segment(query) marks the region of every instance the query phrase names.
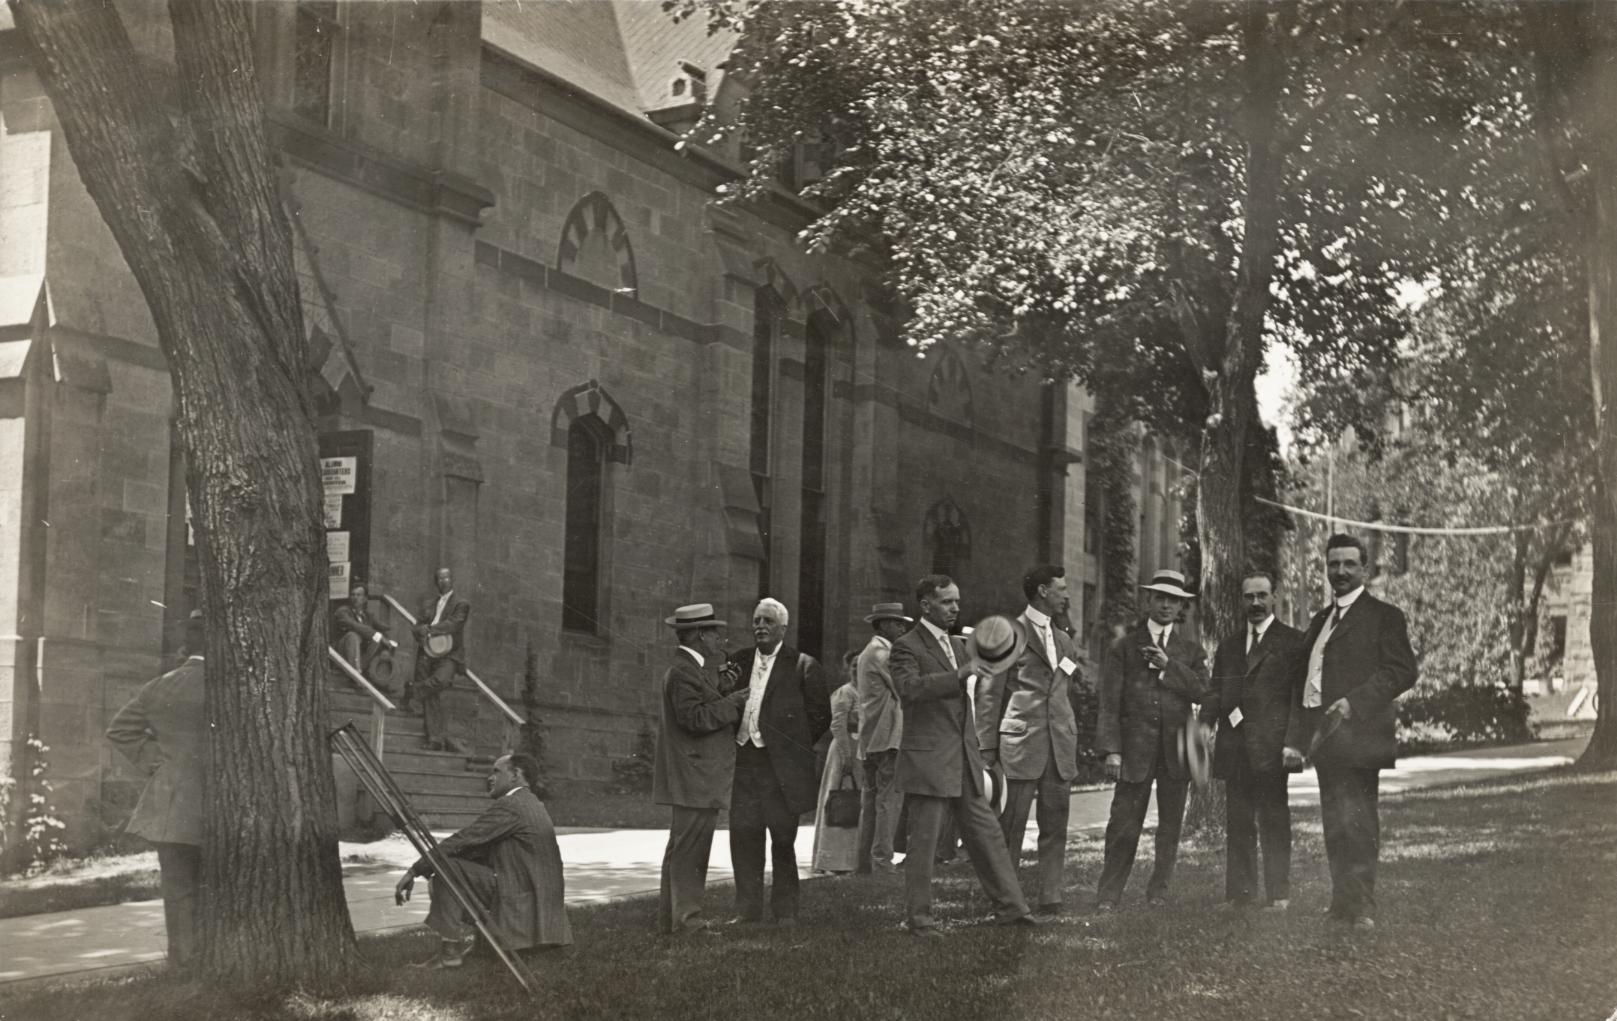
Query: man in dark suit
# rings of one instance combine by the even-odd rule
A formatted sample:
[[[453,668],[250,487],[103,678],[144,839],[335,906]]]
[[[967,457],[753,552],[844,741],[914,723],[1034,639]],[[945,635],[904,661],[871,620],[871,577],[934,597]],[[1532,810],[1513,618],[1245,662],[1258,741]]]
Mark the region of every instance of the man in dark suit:
[[[514,951],[572,944],[565,904],[563,869],[554,825],[537,793],[539,766],[534,757],[520,753],[498,757],[486,782],[493,805],[469,825],[439,842],[438,848],[485,911],[490,929],[506,949]],[[459,968],[476,941],[475,923],[454,897],[440,888],[431,862],[424,856],[409,867],[396,885],[395,900],[400,906],[409,900],[415,876],[432,876],[431,907],[425,923],[441,936],[436,956],[417,967]]]
[[[724,659],[722,622],[709,603],[681,606],[664,622],[675,630],[679,645],[662,681],[661,722],[654,766],[653,802],[672,807],[669,839],[662,862],[658,925],[664,935],[709,931],[707,920],[701,917],[703,894],[718,810],[729,805],[735,757],[734,728],[748,697],[746,689],[726,692],[718,670]]]
[[[1190,705],[1205,697],[1210,680],[1201,644],[1176,623],[1194,596],[1186,589],[1182,573],[1161,569],[1145,587],[1148,618],[1112,642],[1105,654],[1100,680],[1096,745],[1108,777],[1116,782],[1105,839],[1104,862],[1098,885],[1097,910],[1110,911],[1118,906],[1133,865],[1154,782],[1156,787],[1158,817],[1154,866],[1146,891],[1148,905],[1163,904],[1176,862],[1190,772],[1181,752],[1181,734],[1189,721]]]
[[[856,680],[859,702],[858,749],[866,771],[862,800],[857,871],[894,870],[894,842],[904,796],[896,784],[896,767],[903,726],[901,704],[891,676],[889,660],[892,643],[908,631],[915,621],[904,613],[903,604],[877,603],[866,620],[875,632],[856,660]]]
[[[1363,587],[1367,566],[1364,544],[1352,536],[1337,533],[1327,540],[1326,566],[1333,602],[1314,616],[1298,657],[1308,754],[1317,770],[1325,841],[1332,877],[1331,918],[1364,929],[1374,929],[1374,889],[1379,851],[1379,770],[1395,766],[1395,699],[1416,684],[1417,667],[1403,611],[1370,595]]]
[[[1068,599],[1063,567],[1042,564],[1025,573],[1022,586],[1029,603],[1019,619],[1030,638],[1015,666],[986,685],[993,711],[980,714],[977,723],[980,747],[987,766],[1002,768],[1007,781],[1007,800],[999,819],[1012,863],[1019,860],[1030,807],[1037,802],[1039,896],[1036,901],[1038,914],[1059,914],[1063,908],[1062,884],[1072,781],[1077,773],[1077,725],[1068,689],[1079,655],[1070,638],[1055,625],[1054,618],[1065,611]]]
[[[207,771],[209,726],[204,704],[204,634],[200,612],[195,610],[187,622],[182,651],[187,657],[179,667],[145,684],[135,697],[116,714],[106,733],[108,740],[148,778],[126,830],[152,842],[157,850],[164,910],[169,962],[179,968],[191,964],[197,952],[195,932],[197,913],[204,898],[201,851],[205,778]]]
[[[930,575],[919,580],[916,592],[923,618],[915,628],[893,642],[888,665],[903,706],[904,721],[897,767],[897,785],[904,794],[909,826],[904,866],[908,929],[917,936],[940,936],[939,924],[931,912],[932,853],[946,817],[955,819],[973,866],[1001,924],[1033,924],[1000,828],[984,792],[984,770],[974,719],[972,680],[979,673],[964,639],[948,634],[959,615],[960,589],[945,575]]]
[[[755,646],[735,657],[736,675],[748,690],[736,735],[735,772],[730,804],[730,847],[736,886],[737,923],[762,922],[766,834],[770,852],[772,878],[770,898],[771,913],[778,925],[795,926],[799,889],[795,841],[799,815],[814,808],[819,785],[814,744],[830,725],[829,695],[819,663],[812,657],[783,644],[790,616],[785,605],[768,597],[757,604],[752,621]]]
[[[333,633],[338,653],[385,694],[392,694],[386,680],[377,678],[372,669],[382,654],[397,648],[398,643],[387,636],[388,626],[375,619],[368,613],[368,592],[365,585],[357,582],[351,586],[348,602],[337,607],[333,614]]]
[[[420,712],[423,717],[424,731],[423,749],[436,751],[464,751],[463,745],[449,736],[441,698],[442,693],[451,686],[457,674],[465,670],[465,625],[470,612],[469,602],[455,593],[450,568],[442,567],[436,572],[435,583],[439,594],[423,599],[414,630],[417,646],[413,678],[406,688],[401,708],[408,713]]]
[[[1212,774],[1226,781],[1226,901],[1241,908],[1257,902],[1257,862],[1260,841],[1262,849],[1264,905],[1280,911],[1288,907],[1291,848],[1291,823],[1287,795],[1288,772],[1302,768],[1302,757],[1295,749],[1302,741],[1301,685],[1296,682],[1295,659],[1303,635],[1274,618],[1274,578],[1266,572],[1252,571],[1242,581],[1242,597],[1248,624],[1221,642],[1215,654],[1211,693],[1202,706],[1201,723],[1216,730]]]

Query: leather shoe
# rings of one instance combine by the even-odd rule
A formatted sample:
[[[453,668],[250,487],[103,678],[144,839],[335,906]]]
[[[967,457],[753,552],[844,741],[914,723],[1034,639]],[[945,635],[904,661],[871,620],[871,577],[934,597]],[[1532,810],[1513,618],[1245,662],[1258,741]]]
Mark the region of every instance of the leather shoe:
[[[1034,913],[1037,915],[1048,916],[1059,916],[1065,913],[1065,908],[1063,903],[1049,903],[1038,906]]]
[[[996,918],[996,924],[1002,926],[1035,927],[1041,924],[1030,914],[1021,914],[1008,917]]]
[[[440,741],[427,739],[421,742],[421,749],[427,751],[444,751],[444,744]]]
[[[467,956],[477,944],[475,935],[461,940],[441,940],[439,949],[435,955],[426,961],[410,965],[415,968],[431,970],[450,969],[462,967]]]
[[[1375,921],[1372,917],[1366,916],[1358,916],[1351,921],[1352,928],[1359,931],[1373,931],[1376,927]]]

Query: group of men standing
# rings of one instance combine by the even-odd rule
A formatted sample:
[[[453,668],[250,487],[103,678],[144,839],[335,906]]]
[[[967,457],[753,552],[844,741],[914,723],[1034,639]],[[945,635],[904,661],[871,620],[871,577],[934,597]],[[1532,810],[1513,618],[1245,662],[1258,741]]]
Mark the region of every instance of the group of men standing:
[[[1357,538],[1335,534],[1327,542],[1327,574],[1334,597],[1303,633],[1275,619],[1275,577],[1255,570],[1241,581],[1246,626],[1220,641],[1210,670],[1199,639],[1182,624],[1193,594],[1178,571],[1158,571],[1144,589],[1146,616],[1106,645],[1099,674],[1095,748],[1115,785],[1095,902],[1101,913],[1120,907],[1154,789],[1158,820],[1146,904],[1164,904],[1172,880],[1197,740],[1214,742],[1211,774],[1227,782],[1227,901],[1234,907],[1288,908],[1291,838],[1286,776],[1312,762],[1317,771],[1333,891],[1328,915],[1359,928],[1374,928],[1379,771],[1394,765],[1394,699],[1415,684],[1416,666],[1402,612],[1365,592],[1366,552]],[[1069,602],[1063,568],[1043,564],[1023,575],[1026,608],[1014,619],[987,617],[968,635],[956,634],[961,590],[945,575],[928,575],[917,584],[918,621],[899,603],[878,603],[865,619],[873,633],[854,663],[858,700],[857,750],[864,776],[858,871],[892,871],[902,826],[906,927],[920,937],[940,934],[930,895],[939,834],[954,827],[1001,924],[1027,924],[1062,911],[1070,791],[1078,770],[1078,649],[1061,625]],[[771,911],[778,924],[794,924],[799,904],[794,842],[798,816],[814,806],[814,745],[828,724],[826,687],[817,661],[783,644],[788,611],[775,600],[763,600],[753,618],[754,647],[726,664],[722,622],[708,603],[681,607],[668,620],[680,643],[665,678],[654,798],[674,811],[663,871],[660,928],[670,933],[711,931],[700,911],[717,810],[730,808],[738,924],[762,921],[765,834],[774,845]],[[1015,871],[1030,814],[1040,833],[1030,908]]]

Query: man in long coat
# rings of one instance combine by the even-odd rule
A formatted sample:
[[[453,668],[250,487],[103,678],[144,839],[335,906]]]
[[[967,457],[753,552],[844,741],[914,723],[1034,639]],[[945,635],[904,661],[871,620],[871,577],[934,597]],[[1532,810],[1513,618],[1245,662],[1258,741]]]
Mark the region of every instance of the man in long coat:
[[[519,753],[498,758],[487,780],[492,805],[472,823],[437,844],[484,910],[492,933],[510,951],[571,944],[572,938],[565,907],[563,870],[554,826],[542,801],[533,793],[538,781],[538,764],[531,756]],[[477,940],[472,918],[435,875],[432,864],[424,856],[408,868],[396,887],[396,902],[408,901],[415,876],[431,876],[431,907],[425,923],[440,935],[440,951],[422,966],[436,968],[458,968]]]
[[[1132,867],[1154,783],[1158,813],[1154,866],[1146,891],[1148,905],[1163,904],[1176,862],[1189,778],[1180,750],[1192,703],[1204,699],[1210,680],[1202,645],[1177,623],[1193,596],[1185,587],[1185,577],[1177,571],[1159,570],[1145,588],[1149,618],[1111,643],[1105,654],[1099,689],[1100,710],[1096,741],[1108,777],[1117,781],[1105,836],[1104,865],[1098,885],[1097,908],[1103,912],[1118,907]]]
[[[669,839],[662,862],[658,925],[663,934],[707,933],[709,921],[701,916],[705,881],[718,811],[729,806],[736,750],[734,732],[747,699],[748,690],[726,691],[718,670],[724,659],[723,624],[709,603],[682,606],[664,622],[674,629],[679,643],[662,683],[661,723],[654,766],[653,802],[672,807]]]

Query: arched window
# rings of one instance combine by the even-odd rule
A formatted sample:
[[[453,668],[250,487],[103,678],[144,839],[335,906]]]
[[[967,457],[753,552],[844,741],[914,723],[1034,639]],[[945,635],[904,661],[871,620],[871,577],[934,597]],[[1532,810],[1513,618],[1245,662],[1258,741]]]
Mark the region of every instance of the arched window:
[[[598,417],[591,415],[575,419],[568,428],[567,451],[562,623],[565,630],[600,633],[599,614],[604,519],[606,454],[611,444],[610,432]]]
[[[971,541],[969,524],[960,508],[951,498],[946,497],[933,505],[927,515],[922,537],[931,553],[931,573],[948,575],[958,581],[960,569],[969,558]]]
[[[574,207],[564,225],[557,258],[558,269],[616,292],[637,296],[638,282],[633,251],[625,225],[605,193],[593,192],[583,197]]]

